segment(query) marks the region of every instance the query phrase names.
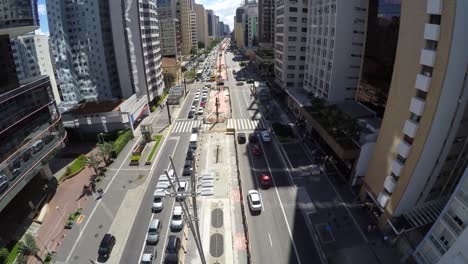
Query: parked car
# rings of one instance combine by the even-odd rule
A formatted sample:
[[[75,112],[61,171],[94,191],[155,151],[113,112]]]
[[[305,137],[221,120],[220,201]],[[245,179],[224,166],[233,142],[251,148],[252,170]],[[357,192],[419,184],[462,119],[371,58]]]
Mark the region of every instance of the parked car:
[[[206,101],[202,101],[200,104],[201,107],[206,107]]]
[[[189,148],[188,148],[186,156],[186,160],[193,160],[193,159],[195,155],[195,151],[193,149]]]
[[[153,260],[154,258],[152,254],[150,253],[146,253],[142,255],[141,259],[140,264],[153,264]]]
[[[246,81],[248,82],[246,83],[250,84],[254,83],[254,80],[252,79],[250,79]]]
[[[258,144],[254,144],[256,145],[253,145],[252,150],[252,154],[255,156],[260,156],[262,153],[260,146]]]
[[[244,144],[246,142],[246,138],[245,133],[239,133],[238,132],[237,137],[238,144]]]
[[[166,194],[166,190],[164,189],[156,189],[153,194],[153,198],[152,211],[154,212],[158,212],[162,210],[163,208],[163,204],[164,198]]]
[[[262,204],[259,192],[256,190],[249,190],[248,193],[248,200],[249,206],[252,211],[261,211],[262,209]]]
[[[236,85],[240,85],[239,86],[244,84],[244,83],[239,81],[239,82],[236,83]]]
[[[173,212],[171,222],[171,229],[174,230],[178,230],[182,229],[183,225],[183,214],[182,207],[180,206],[175,206]]]
[[[159,236],[162,226],[162,225],[159,219],[152,219],[149,225],[147,235],[147,244],[157,244],[159,240]]]
[[[189,111],[189,112],[187,117],[189,118],[193,118],[194,116],[195,111]]]
[[[203,115],[204,109],[203,107],[199,107],[197,113],[199,115]]]
[[[270,133],[267,131],[262,131],[261,134],[262,140],[265,142],[270,142],[271,140]]]
[[[4,192],[8,189],[9,185],[9,183],[8,179],[4,179],[6,180],[0,180],[0,194]]]
[[[178,254],[180,250],[181,246],[181,242],[180,238],[174,235],[170,235],[168,238],[168,242],[165,251],[164,263],[167,264],[177,264],[179,261]]]
[[[260,179],[260,184],[262,188],[267,189],[271,187],[272,185],[272,181],[269,175],[265,174],[261,174]]]
[[[107,260],[109,257],[115,244],[116,240],[114,236],[110,234],[105,234],[103,237],[99,246],[98,255],[98,262],[101,258],[101,260]]]
[[[192,172],[193,168],[192,169],[193,160],[191,159],[187,159],[185,162],[182,175],[185,176],[190,176]]]

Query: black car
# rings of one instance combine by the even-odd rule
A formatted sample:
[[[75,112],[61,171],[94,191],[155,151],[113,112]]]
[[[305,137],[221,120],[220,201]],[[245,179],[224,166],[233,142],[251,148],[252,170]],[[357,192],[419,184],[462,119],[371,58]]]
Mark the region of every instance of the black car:
[[[250,135],[249,133],[249,142],[252,143],[257,143],[257,137],[255,133],[251,133]]]
[[[220,86],[224,85],[224,82],[218,82],[217,85]]]
[[[188,116],[188,118],[193,118],[194,116],[194,111],[189,111]]]
[[[198,134],[199,130],[197,127],[193,127],[191,131],[192,131],[192,134]]]
[[[110,234],[105,234],[100,244],[98,252],[98,261],[100,260],[104,260],[108,259],[110,255],[115,244],[116,240],[114,236]]]
[[[248,82],[246,83],[250,84],[254,83],[254,80],[252,79],[250,79],[246,81]]]
[[[193,149],[189,148],[186,155],[186,160],[193,160],[195,153]]]
[[[237,136],[237,140],[239,144],[242,144],[246,142],[246,138],[245,133],[238,133]]]
[[[186,160],[185,163],[182,175],[185,176],[190,176],[192,171],[192,166],[193,160]]]
[[[174,235],[170,235],[168,238],[168,242],[166,248],[165,253],[164,264],[173,263],[175,264],[179,262],[178,255],[181,245],[181,241],[180,238]]]

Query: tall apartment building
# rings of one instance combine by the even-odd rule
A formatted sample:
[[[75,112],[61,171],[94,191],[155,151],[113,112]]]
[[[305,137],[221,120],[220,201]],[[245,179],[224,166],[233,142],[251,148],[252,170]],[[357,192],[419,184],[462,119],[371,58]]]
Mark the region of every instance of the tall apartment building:
[[[179,58],[181,55],[181,39],[180,24],[177,18],[177,0],[157,0],[157,15],[159,23],[162,52],[162,57],[172,57]]]
[[[244,36],[245,44],[246,48],[252,49],[258,46],[258,6],[256,2],[254,1],[250,1],[252,2],[247,2],[244,7],[245,11],[245,19],[244,23],[245,28],[244,30],[245,38]]]
[[[197,25],[197,21],[196,12],[193,4],[193,9],[190,14],[191,24],[191,34],[192,46],[192,50],[193,52],[197,52],[198,48],[198,44]]]
[[[207,9],[206,11],[207,15],[208,32],[208,36],[211,40],[215,38],[215,18],[214,11],[212,10]]]
[[[218,25],[219,33],[220,38],[223,38],[224,36],[224,22],[220,21]]]
[[[65,107],[75,105],[82,101],[109,101],[128,98],[135,94],[139,98],[145,97],[149,103],[158,95],[162,93],[164,86],[161,67],[161,51],[159,39],[159,29],[156,14],[156,6],[154,1],[142,0],[127,3],[123,5],[116,1],[80,2],[82,3],[56,0],[49,0],[47,4],[47,8],[51,41],[61,90]]]
[[[271,49],[273,48],[274,38],[274,30],[275,26],[274,17],[274,0],[258,0],[258,40],[260,48]]]
[[[365,48],[362,66],[361,76],[356,96],[357,100],[367,104],[377,110],[381,114],[382,110],[385,106],[391,82],[395,60],[400,25],[401,5],[401,1],[387,1],[369,0],[366,35]]]
[[[285,1],[281,0],[276,2],[275,11],[276,30],[275,31],[275,59],[274,68],[275,82],[284,89],[295,88],[303,88],[305,62],[306,60],[307,29],[308,1]]]
[[[0,136],[1,140],[0,149],[0,211],[4,209],[19,192],[37,175],[47,178],[53,177],[47,163],[56,150],[63,147],[66,134],[62,126],[61,117],[54,98],[49,76],[33,76],[28,79],[20,80],[16,68],[13,52],[13,48],[10,39],[31,32],[39,28],[39,19],[37,13],[37,3],[33,1],[8,0],[0,2],[0,15],[2,19],[0,23]]]
[[[245,34],[244,32],[245,28],[244,23],[245,25],[244,19],[245,21],[245,11],[244,7],[240,7],[236,9],[236,13],[234,25],[234,32],[235,40],[237,47],[243,49],[245,46]]]
[[[12,50],[16,68],[17,75],[20,82],[42,75],[47,75],[49,77],[53,95],[57,105],[59,105],[61,101],[59,92],[57,86],[54,69],[51,58],[48,40],[48,36],[29,34],[27,35],[20,36],[11,39]]]
[[[392,81],[381,128],[368,168],[361,193],[363,199],[373,204],[373,211],[379,218],[380,224],[390,226],[397,234],[410,230],[425,230],[417,229],[434,221],[455,189],[468,163],[468,111],[467,107],[468,95],[468,58],[466,26],[468,22],[465,12],[468,8],[468,2],[461,0],[422,0],[418,1],[401,1],[400,30]],[[443,247],[436,249],[442,252],[453,240],[448,236],[434,238],[434,246],[438,247],[441,242]],[[420,263],[437,263],[433,260],[425,262],[421,260]]]
[[[194,4],[196,16],[197,40],[198,42],[202,42],[206,47],[209,43],[208,36],[208,24],[206,12],[204,6],[200,4]]]
[[[181,47],[182,55],[186,56],[191,54],[192,46],[193,45],[192,40],[192,33],[191,16],[193,9],[192,0],[179,0],[179,7],[178,18],[180,23],[181,35]]]
[[[443,210],[422,241],[417,247],[413,254],[414,262],[424,264],[433,263],[444,264],[461,263],[468,263],[468,253],[466,249],[468,242],[468,227],[467,229],[468,216],[467,212],[468,208],[468,168],[467,168],[456,188]]]
[[[320,97],[332,103],[348,100],[354,100],[360,76],[365,43],[366,24],[368,0],[346,1],[348,0],[309,0],[308,9],[309,13],[308,20],[308,27],[302,27],[300,30],[307,33],[307,52],[304,85],[305,90],[312,93],[316,97]]]
[[[214,18],[214,35],[217,40],[219,37],[219,16],[215,15]]]

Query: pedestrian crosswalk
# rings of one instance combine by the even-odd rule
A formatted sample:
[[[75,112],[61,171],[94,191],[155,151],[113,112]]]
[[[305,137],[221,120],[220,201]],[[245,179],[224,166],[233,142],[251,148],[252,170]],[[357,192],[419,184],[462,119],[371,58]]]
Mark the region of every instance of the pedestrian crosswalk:
[[[175,122],[173,128],[172,133],[182,133],[191,132],[192,130],[192,128],[199,128],[203,130],[209,128],[210,125],[208,124],[201,124],[204,122],[201,120],[179,120]]]
[[[253,120],[246,118],[242,119],[229,119],[227,123],[227,128],[230,129],[234,128],[236,130],[261,130],[265,129],[265,126],[262,120]]]

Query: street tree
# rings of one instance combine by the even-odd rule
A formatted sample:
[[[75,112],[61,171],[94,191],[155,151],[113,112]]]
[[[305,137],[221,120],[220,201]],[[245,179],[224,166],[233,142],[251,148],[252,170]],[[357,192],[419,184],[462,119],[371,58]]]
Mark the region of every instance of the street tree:
[[[103,142],[105,143],[98,144],[98,155],[101,157],[107,167],[110,163],[110,161],[112,150],[113,145],[109,142]]]
[[[86,164],[89,168],[92,168],[95,174],[95,176],[97,176],[100,163],[101,163],[101,160],[98,155],[94,154],[91,154],[91,155],[87,157]]]
[[[40,263],[44,263],[44,262],[40,256],[38,255],[39,249],[36,243],[35,239],[33,235],[29,233],[26,233],[24,240],[19,242],[19,246],[18,250],[21,256],[22,254],[23,258],[19,258],[19,262],[24,260],[22,259],[26,259],[30,256],[34,256]]]

